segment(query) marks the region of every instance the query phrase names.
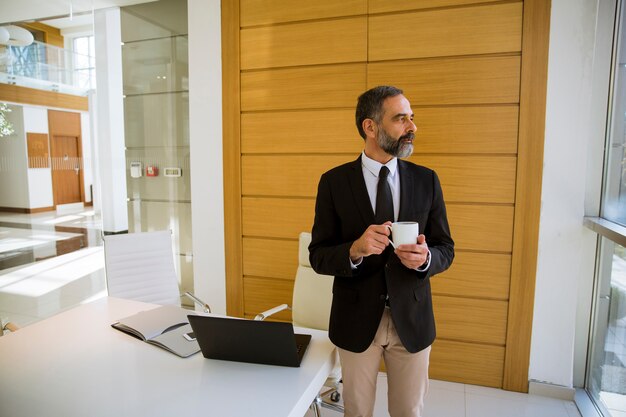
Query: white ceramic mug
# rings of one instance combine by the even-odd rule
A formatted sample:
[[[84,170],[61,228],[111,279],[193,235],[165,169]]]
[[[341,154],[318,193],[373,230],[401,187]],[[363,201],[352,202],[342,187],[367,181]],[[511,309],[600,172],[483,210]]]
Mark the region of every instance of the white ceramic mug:
[[[391,226],[387,226],[390,230],[393,236],[393,242],[390,238],[390,242],[394,249],[399,245],[406,244],[413,244],[417,243],[417,239],[419,232],[419,224],[416,222],[394,222]]]

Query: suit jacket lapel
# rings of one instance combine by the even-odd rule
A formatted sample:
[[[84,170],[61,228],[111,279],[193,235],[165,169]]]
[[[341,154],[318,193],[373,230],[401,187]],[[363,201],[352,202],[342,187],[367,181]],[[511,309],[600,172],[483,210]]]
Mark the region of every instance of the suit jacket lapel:
[[[374,220],[374,214],[366,187],[362,169],[361,156],[359,156],[351,165],[351,169],[349,175],[350,186],[356,206],[364,221],[368,225],[373,224]]]
[[[405,165],[405,161],[398,159],[398,167],[400,178],[400,207],[398,217],[398,221],[403,221],[406,215],[412,211],[410,209],[412,204],[416,204],[416,202],[410,199],[411,192],[414,188],[414,179],[412,175],[408,175],[408,172]]]

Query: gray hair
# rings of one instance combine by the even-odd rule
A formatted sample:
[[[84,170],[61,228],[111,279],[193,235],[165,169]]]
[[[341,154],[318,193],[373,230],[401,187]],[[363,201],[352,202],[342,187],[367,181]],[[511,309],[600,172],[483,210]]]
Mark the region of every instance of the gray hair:
[[[380,123],[382,116],[382,106],[385,99],[403,94],[401,89],[391,86],[377,86],[361,94],[358,99],[355,116],[357,128],[362,138],[366,138],[365,132],[363,130],[362,124],[365,119],[371,119],[378,123]]]

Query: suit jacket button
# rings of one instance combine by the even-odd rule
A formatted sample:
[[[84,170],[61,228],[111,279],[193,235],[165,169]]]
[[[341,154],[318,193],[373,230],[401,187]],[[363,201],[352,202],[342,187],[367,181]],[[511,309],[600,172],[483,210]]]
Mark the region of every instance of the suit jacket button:
[[[379,298],[381,299],[379,300],[385,300],[387,296],[385,294],[381,294]]]

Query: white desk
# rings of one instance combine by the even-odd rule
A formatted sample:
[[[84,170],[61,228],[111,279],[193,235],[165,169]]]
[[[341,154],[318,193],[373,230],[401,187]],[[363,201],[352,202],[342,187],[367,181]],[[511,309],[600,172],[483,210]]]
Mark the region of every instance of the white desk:
[[[75,308],[0,338],[0,416],[23,417],[114,417],[167,416],[248,417],[257,416],[280,417],[302,417],[334,365],[334,349],[325,332],[306,329],[297,330],[314,335],[299,369],[293,368],[210,360],[206,359],[199,353],[184,359],[111,328],[110,324],[119,319],[155,305],[113,298],[106,298]]]

